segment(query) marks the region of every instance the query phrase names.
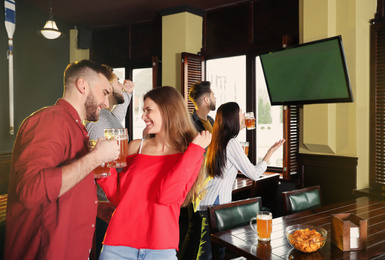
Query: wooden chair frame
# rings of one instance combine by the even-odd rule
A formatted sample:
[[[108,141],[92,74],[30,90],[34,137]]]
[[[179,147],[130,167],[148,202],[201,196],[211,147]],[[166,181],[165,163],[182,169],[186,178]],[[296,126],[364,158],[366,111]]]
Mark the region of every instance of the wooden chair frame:
[[[243,200],[236,201],[220,205],[213,206],[208,208],[208,222],[210,226],[210,228],[211,234],[215,233],[219,231],[217,225],[215,214],[215,211],[220,209],[229,208],[242,205],[251,204],[257,202],[259,202],[259,210],[262,210],[262,199],[259,197],[254,197],[256,198],[251,198]]]
[[[320,198],[321,203],[322,205],[322,200],[320,186],[318,185],[315,186],[307,187],[306,188],[298,189],[290,191],[282,192],[283,206],[284,210],[284,214],[287,215],[292,213],[291,205],[289,197],[296,194],[300,194],[315,190],[319,190],[318,191]]]
[[[251,197],[261,197],[264,203],[264,208],[268,207],[273,214],[273,217],[276,212],[277,199],[280,177],[277,173],[277,175],[271,177],[265,178],[260,179],[256,181],[253,181],[251,193]]]

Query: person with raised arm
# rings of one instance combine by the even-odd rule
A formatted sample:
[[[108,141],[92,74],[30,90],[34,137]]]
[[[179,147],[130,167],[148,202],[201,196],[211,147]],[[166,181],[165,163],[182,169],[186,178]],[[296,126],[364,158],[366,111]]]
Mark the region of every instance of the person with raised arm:
[[[202,200],[196,203],[197,209],[201,215],[202,219],[202,228],[200,244],[197,259],[224,259],[224,248],[219,247],[215,244],[211,245],[211,235],[207,219],[207,207],[232,202],[232,188],[238,172],[254,180],[258,179],[262,173],[266,171],[268,162],[273,154],[286,140],[279,140],[270,147],[261,162],[255,165],[251,163],[236,138],[241,130],[245,128],[245,116],[237,103],[233,102],[229,102],[222,105],[218,108],[213,129],[213,139],[211,143],[207,148],[206,161],[207,178],[206,193]]]
[[[145,94],[142,118],[146,125],[145,131],[150,137],[146,139],[134,140],[129,143],[129,154],[127,158],[127,166],[118,174],[113,168],[111,176],[97,180],[99,184],[103,188],[109,201],[117,207],[113,214],[106,232],[100,259],[177,259],[176,254],[179,241],[179,228],[178,221],[181,206],[186,205],[200,192],[201,184],[204,180],[203,155],[211,140],[211,133],[204,131],[197,133],[188,113],[187,108],[182,96],[175,88],[166,86],[154,89]]]

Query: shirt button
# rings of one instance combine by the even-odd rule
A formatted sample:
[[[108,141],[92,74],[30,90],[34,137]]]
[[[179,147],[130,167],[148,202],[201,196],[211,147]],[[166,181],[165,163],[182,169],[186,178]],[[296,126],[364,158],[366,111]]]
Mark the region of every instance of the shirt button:
[[[95,204],[99,203],[97,202],[99,201],[95,201]]]
[[[94,226],[96,225],[92,224],[92,228],[94,228]]]
[[[76,119],[76,122],[78,122],[78,119]]]

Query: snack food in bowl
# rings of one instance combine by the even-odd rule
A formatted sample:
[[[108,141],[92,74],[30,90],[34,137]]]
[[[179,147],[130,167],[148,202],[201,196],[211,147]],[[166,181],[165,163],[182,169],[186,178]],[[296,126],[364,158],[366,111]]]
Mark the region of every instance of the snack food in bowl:
[[[288,226],[285,231],[287,240],[292,247],[302,252],[309,253],[315,252],[324,246],[327,238],[327,231],[322,228],[309,225],[298,224],[296,225]]]

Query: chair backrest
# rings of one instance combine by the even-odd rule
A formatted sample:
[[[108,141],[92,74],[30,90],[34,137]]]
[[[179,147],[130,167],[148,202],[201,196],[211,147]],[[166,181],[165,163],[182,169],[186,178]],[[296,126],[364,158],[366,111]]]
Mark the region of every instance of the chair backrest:
[[[285,215],[303,211],[310,209],[316,208],[321,206],[321,195],[320,186],[312,186],[306,188],[289,191],[283,192],[282,194],[284,207],[284,211]]]
[[[259,196],[254,198],[252,198],[215,206],[208,208],[208,222],[210,226],[211,233],[223,231],[237,227],[247,225],[252,217],[256,217],[257,212],[261,211],[262,205],[262,200]]]
[[[280,174],[276,174],[265,178],[261,178],[256,181],[253,181],[252,189],[251,193],[251,197],[261,197],[261,198],[263,202],[263,206],[264,210],[272,211],[274,216],[274,210],[276,209],[276,205],[278,190]]]

